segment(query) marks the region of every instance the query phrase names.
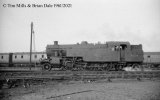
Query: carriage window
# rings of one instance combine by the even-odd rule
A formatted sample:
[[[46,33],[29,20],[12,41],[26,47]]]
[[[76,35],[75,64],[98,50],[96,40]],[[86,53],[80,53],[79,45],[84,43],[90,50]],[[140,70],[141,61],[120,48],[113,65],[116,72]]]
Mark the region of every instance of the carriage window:
[[[21,55],[21,58],[23,58],[23,55]]]
[[[44,58],[44,55],[42,55],[42,58]]]
[[[1,56],[1,59],[3,59],[3,56]]]
[[[15,56],[15,60],[17,57],[18,56]]]
[[[37,55],[35,55],[35,58],[37,58]]]

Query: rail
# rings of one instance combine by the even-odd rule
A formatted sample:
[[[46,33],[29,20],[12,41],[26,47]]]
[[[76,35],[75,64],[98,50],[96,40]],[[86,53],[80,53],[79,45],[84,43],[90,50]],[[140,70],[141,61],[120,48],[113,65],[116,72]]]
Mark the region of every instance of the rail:
[[[14,71],[9,72],[9,71],[7,72],[1,72],[0,75],[0,80],[13,79],[101,79],[105,78],[118,79],[116,78],[121,79],[126,79],[143,78],[160,78],[160,72],[158,71],[142,72],[144,71],[134,72],[117,71],[110,72],[104,71],[28,71],[24,72],[20,71],[12,72]]]

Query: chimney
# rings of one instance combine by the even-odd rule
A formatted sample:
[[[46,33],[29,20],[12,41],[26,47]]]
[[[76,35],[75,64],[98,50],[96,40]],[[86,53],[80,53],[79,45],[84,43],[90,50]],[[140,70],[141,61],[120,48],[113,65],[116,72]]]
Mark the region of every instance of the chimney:
[[[54,45],[58,45],[58,41],[54,41]]]

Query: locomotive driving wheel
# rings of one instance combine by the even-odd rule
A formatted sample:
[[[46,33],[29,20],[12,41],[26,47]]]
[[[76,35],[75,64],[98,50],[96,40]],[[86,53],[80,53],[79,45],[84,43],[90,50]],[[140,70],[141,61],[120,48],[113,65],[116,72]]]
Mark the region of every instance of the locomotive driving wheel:
[[[43,70],[50,71],[51,69],[51,65],[49,63],[45,63],[43,66]]]

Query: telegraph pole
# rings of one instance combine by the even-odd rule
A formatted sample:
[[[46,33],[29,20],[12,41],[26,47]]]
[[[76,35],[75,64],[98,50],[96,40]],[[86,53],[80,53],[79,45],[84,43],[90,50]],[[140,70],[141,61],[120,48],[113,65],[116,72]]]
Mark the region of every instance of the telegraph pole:
[[[32,64],[31,65],[32,61],[31,63],[32,59],[32,40],[33,28],[33,22],[31,22],[31,32],[30,45],[30,69],[31,71],[31,66]]]

